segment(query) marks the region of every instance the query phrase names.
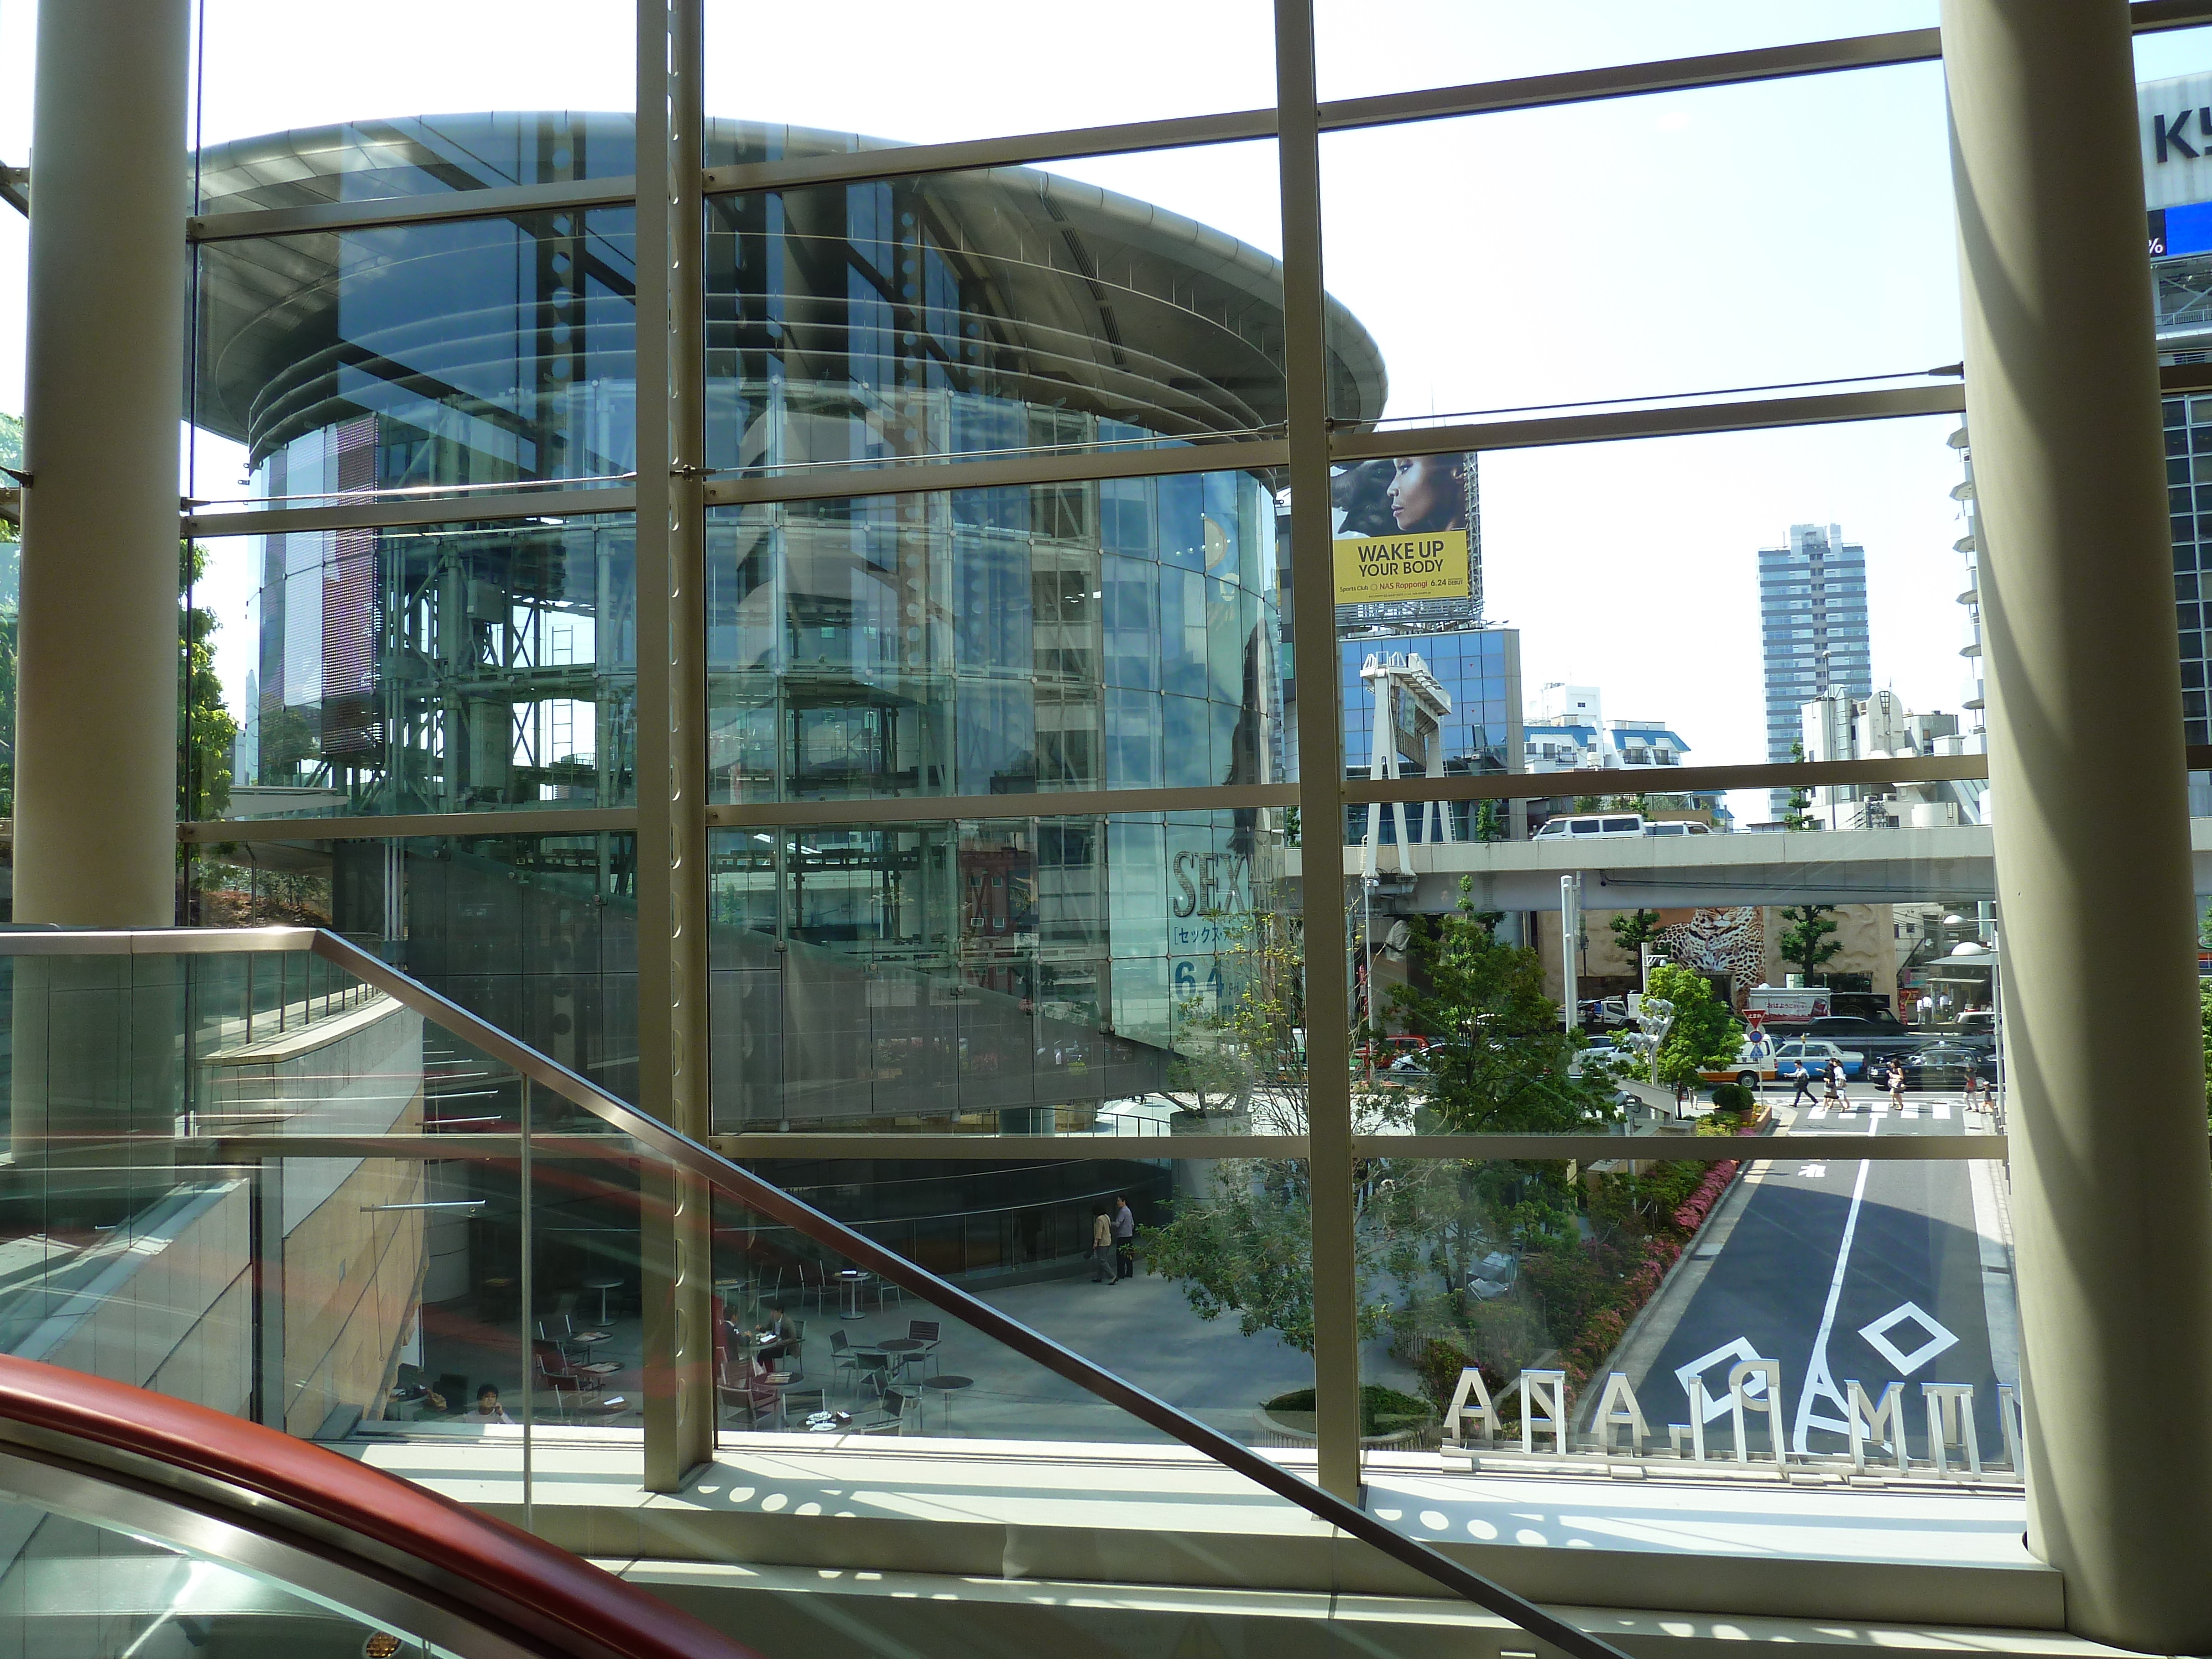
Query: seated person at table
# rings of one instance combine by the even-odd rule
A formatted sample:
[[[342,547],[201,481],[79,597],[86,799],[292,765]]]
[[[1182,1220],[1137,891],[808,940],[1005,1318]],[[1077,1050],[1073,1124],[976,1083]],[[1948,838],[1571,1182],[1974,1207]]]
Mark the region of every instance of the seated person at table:
[[[761,1332],[757,1358],[766,1369],[773,1372],[776,1358],[799,1340],[797,1328],[779,1304],[772,1302],[766,1304],[766,1310],[770,1316],[769,1322]]]
[[[502,1407],[498,1388],[489,1381],[481,1384],[477,1392],[475,1408],[466,1414],[466,1421],[476,1422],[511,1424],[514,1420]]]

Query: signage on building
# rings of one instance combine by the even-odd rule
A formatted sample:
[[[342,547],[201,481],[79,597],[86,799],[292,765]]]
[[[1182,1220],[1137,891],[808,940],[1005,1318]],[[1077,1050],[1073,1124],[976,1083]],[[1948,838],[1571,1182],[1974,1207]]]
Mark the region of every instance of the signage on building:
[[[2212,75],[2196,75],[2144,84],[2138,88],[2139,134],[2146,191],[2146,207],[2154,212],[2212,201]],[[2167,246],[2154,249],[2154,258],[2202,250],[2172,245],[2178,227],[2169,215],[2166,226]],[[2152,228],[2156,241],[2160,227],[2154,218]]]
[[[1468,536],[1463,528],[1374,538],[1338,538],[1334,542],[1335,601],[1340,604],[1359,604],[1398,599],[1467,597],[1470,590]]]

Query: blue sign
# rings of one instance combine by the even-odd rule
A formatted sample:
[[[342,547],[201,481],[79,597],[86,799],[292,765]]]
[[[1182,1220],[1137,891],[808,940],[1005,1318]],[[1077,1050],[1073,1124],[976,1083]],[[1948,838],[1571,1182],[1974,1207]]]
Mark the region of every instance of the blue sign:
[[[2171,258],[2212,252],[2212,203],[2199,203],[2154,210],[2148,215],[2149,251],[2153,258]]]

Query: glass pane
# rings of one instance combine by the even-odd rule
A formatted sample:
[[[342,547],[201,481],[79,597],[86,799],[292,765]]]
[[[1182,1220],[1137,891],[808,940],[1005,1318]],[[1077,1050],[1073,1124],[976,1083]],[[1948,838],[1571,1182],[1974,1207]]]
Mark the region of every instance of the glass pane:
[[[836,72],[793,76],[780,66],[820,62],[823,45],[817,23],[804,14],[738,0],[709,0],[706,9],[708,110],[835,131],[841,146],[872,142],[845,137],[848,131],[876,135],[875,143],[929,143],[1262,107],[1273,104],[1272,9],[1266,0],[1218,0],[1201,9],[1177,8],[1161,0],[1133,0],[1116,11],[1111,28],[1006,0],[982,0],[963,9],[957,31],[916,27],[913,13],[889,0],[856,0],[839,14],[850,40],[896,44],[896,49],[847,51],[837,54]],[[1079,60],[1085,73],[1066,72]]]
[[[623,206],[202,244],[199,248],[198,344],[192,394],[197,498],[263,506],[319,506],[394,491],[462,490],[547,481],[614,479],[635,469],[635,209]]]
[[[1279,812],[1117,816],[714,833],[714,1120],[718,1132],[849,1129],[1123,1137],[1304,1133],[1302,975],[1289,923],[1277,908],[1284,850]]]
[[[714,510],[708,532],[710,798],[718,800],[872,799],[1279,782],[1286,775],[1276,582],[1278,509],[1270,474],[1219,472],[1070,484],[854,499]]]
[[[939,455],[1141,447],[1214,436],[1279,433],[1284,416],[1281,270],[1274,255],[1276,161],[1272,142],[1176,153],[1142,167],[1120,157],[1130,185],[1172,189],[1173,209],[1052,173],[1019,168],[928,175],[711,198],[708,233],[708,462],[719,471],[792,470]],[[1346,318],[1339,331],[1337,374],[1355,404],[1379,412],[1382,392],[1370,342]],[[1092,169],[1113,182],[1113,158]]]
[[[621,805],[634,799],[635,522],[626,515],[239,537],[210,541],[191,596],[208,652],[195,687],[195,718],[209,734],[196,748],[198,817],[246,818]]]
[[[218,1652],[283,1652],[305,1659],[350,1659],[366,1650],[450,1659],[449,1650],[401,1636],[404,1628],[354,1613],[331,1601],[324,1586],[307,1589],[180,1550],[155,1539],[111,1528],[21,1499],[0,1499],[0,1524],[16,1542],[0,1582],[12,1641],[19,1652],[121,1656],[158,1651],[167,1639]]]
[[[194,901],[204,926],[307,925],[327,927],[376,951],[426,986],[625,1100],[636,1097],[635,836],[627,834],[336,841],[257,840],[211,844],[198,851]],[[263,972],[254,988],[264,1018],[275,994]]]
[[[1329,289],[1381,346],[1394,395],[1386,414],[1402,420],[1852,377],[1910,377],[1960,359],[1961,343],[1942,72],[1931,64],[1341,132],[1323,136],[1324,247]],[[1363,414],[1340,392],[1332,411],[1347,422]],[[1862,138],[1841,148],[1821,135],[1846,129]]]
[[[1380,7],[1346,0],[1316,0],[1315,20],[1320,96],[1326,100],[1765,47],[1937,25],[1936,0],[1830,0],[1778,5],[1751,0],[1711,0],[1693,7],[1651,7],[1630,0],[1577,0],[1532,9],[1497,0],[1389,0]]]
[[[629,175],[635,171],[635,19],[632,11],[586,0],[393,0],[368,30],[343,5],[266,0],[201,0],[198,61],[200,211],[210,212]]]
[[[1434,1133],[1675,1133],[1717,1115],[1760,1125],[1891,1096],[1917,1121],[1923,1090],[1929,1121],[1959,1125],[1967,1107],[1986,1117],[1996,1072],[1995,886],[1989,830],[1966,816],[1981,784],[1857,786],[1796,809],[1801,829],[1754,833],[1720,793],[1639,793],[1348,806],[1341,860],[1351,899],[1347,944],[1357,1021],[1369,1028],[1361,1073],[1402,1098],[1413,1127]],[[1812,819],[1829,811],[1852,826],[1826,830]],[[1309,846],[1288,855],[1301,875]],[[1560,945],[1569,904],[1577,921]]]
[[[1274,1437],[1256,1414],[1263,1401],[1314,1385],[1304,1161],[1030,1159],[986,1164],[933,1160],[771,1160],[754,1166],[763,1176],[995,1308],[1245,1444],[1312,1447],[1312,1441]],[[1155,1432],[869,1273],[847,1273],[836,1255],[726,1206],[718,1217],[717,1276],[728,1333],[726,1364],[740,1376],[781,1314],[798,1323],[804,1346],[795,1363],[763,1355],[773,1368],[805,1372],[790,1388],[827,1390],[823,1409],[850,1413],[864,1431],[1030,1440],[1155,1441]],[[725,1429],[774,1426],[774,1406],[725,1389]],[[1261,1276],[1271,1276],[1268,1306],[1243,1316]],[[902,1427],[887,1394],[918,1393]],[[806,1428],[786,1395],[784,1427]],[[1218,1212],[1249,1184],[1225,1225]],[[1094,1243],[1102,1218],[1109,1242]]]
[[[1749,1518],[1730,1515],[1729,1471],[1779,1468],[1803,1483],[1838,1484],[1858,1474],[1889,1487],[1966,1480],[1996,1491],[2019,1490],[2021,1363],[2006,1171],[2002,1158],[1942,1160],[1789,1154],[1789,1140],[1752,1138],[1731,1158],[1618,1158],[1577,1164],[1389,1159],[1361,1217],[1359,1266],[1375,1310],[1363,1361],[1370,1410],[1368,1478],[1375,1511],[1426,1536],[1615,1549],[1710,1548]],[[1655,1532],[1635,1512],[1546,1512],[1493,1477],[1565,1473],[1624,1465],[1668,1481],[1667,1528]],[[1960,1133],[1962,1125],[1881,1113],[1810,1132],[1855,1139]],[[1854,1554],[1854,1542],[1792,1540],[1791,1553]],[[1388,1455],[1442,1443],[1446,1475],[1431,1460]]]
[[[1377,687],[1428,700],[1429,714],[1402,722],[1399,769],[1421,772],[1433,742],[1443,773],[1625,769],[1643,776],[1675,766],[1786,763],[1796,746],[1814,760],[1980,753],[1983,721],[1972,489],[1960,421],[1939,417],[1337,465],[1333,483],[1345,766],[1359,775],[1392,763],[1372,744]],[[1395,574],[1390,550],[1436,544],[1455,560],[1464,526],[1471,569],[1446,571],[1456,599]],[[1746,823],[1779,817],[1747,793],[1734,803]],[[1823,503],[1824,520],[1805,522],[1808,502]]]

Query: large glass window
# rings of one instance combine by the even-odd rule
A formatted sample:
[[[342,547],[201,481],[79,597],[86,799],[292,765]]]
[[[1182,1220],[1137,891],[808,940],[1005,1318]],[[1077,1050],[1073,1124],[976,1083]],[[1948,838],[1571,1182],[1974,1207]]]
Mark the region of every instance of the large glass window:
[[[1145,159],[1178,163],[1176,204],[1193,218],[1055,173],[1013,168],[891,179],[713,198],[708,208],[708,461],[718,471],[785,471],[939,456],[969,459],[1011,452],[1143,448],[1162,442],[1281,434],[1284,416],[1281,274],[1273,256],[1274,146],[1257,143]],[[1366,417],[1381,412],[1381,368],[1364,332],[1346,315],[1336,329],[1342,404]],[[1231,240],[1200,219],[1219,204],[1263,246]],[[782,131],[789,153],[836,148],[831,136]]]
[[[1273,783],[1285,778],[1274,495],[1268,474],[1223,472],[717,509],[708,530],[709,780],[714,800],[842,799]]]
[[[331,0],[198,0],[196,63],[198,211],[219,212],[629,176],[635,170],[635,27],[629,11],[581,0],[520,5],[511,0],[394,0],[368,28]]]

